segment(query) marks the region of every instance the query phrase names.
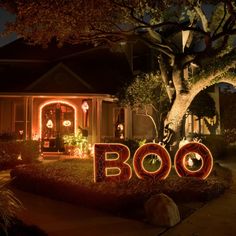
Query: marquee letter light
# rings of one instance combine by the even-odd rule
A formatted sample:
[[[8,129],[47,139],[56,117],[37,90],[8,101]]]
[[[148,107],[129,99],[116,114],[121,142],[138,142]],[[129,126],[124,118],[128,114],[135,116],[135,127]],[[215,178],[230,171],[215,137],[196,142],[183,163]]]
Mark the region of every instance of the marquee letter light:
[[[191,142],[181,147],[177,152],[175,156],[174,163],[177,174],[181,177],[195,177],[203,179],[206,179],[209,175],[210,174],[213,167],[213,158],[209,149],[204,145],[200,143],[196,142]],[[200,155],[202,160],[202,165],[200,169],[195,171],[190,171],[192,170],[187,169],[185,162],[185,158],[188,153],[196,153]]]
[[[105,182],[114,181],[119,182],[126,181],[130,179],[132,175],[132,170],[130,166],[126,161],[128,160],[130,156],[130,152],[127,146],[126,146],[122,144],[115,144],[111,143],[113,144],[95,144],[94,168],[94,174],[95,182],[100,182],[107,181]],[[112,170],[119,171],[117,172],[119,173],[115,174],[108,173],[109,169],[111,172]],[[108,156],[110,154],[115,154],[117,158],[112,158]]]
[[[158,144],[154,143],[147,143],[137,149],[134,155],[133,162],[133,166],[136,174],[140,179],[151,178],[154,180],[166,179],[170,172],[171,168],[171,159],[168,152],[167,151],[164,147]],[[155,171],[151,172],[147,171],[144,167],[143,164],[145,157],[152,154],[157,155],[158,155],[161,161],[161,163],[160,168]]]

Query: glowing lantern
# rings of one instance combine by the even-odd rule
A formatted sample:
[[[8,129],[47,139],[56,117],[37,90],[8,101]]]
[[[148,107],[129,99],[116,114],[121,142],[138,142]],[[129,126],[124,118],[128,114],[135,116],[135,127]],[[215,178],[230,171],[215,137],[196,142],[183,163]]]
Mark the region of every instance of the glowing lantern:
[[[51,119],[50,118],[47,122],[46,126],[48,127],[46,128],[53,128],[53,123]]]
[[[66,120],[64,121],[63,122],[63,126],[67,127],[71,126],[71,121],[70,120]]]
[[[89,106],[87,100],[83,100],[82,103],[81,107],[83,111],[84,116],[83,121],[84,119],[84,127],[88,127],[88,114]]]
[[[85,113],[89,110],[89,106],[87,101],[85,99],[82,103],[82,106],[81,107],[84,113]]]

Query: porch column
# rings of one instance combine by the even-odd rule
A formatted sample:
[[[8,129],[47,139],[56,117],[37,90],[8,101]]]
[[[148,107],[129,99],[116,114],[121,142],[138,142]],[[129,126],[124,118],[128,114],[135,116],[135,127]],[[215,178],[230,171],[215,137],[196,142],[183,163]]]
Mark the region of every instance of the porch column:
[[[96,143],[101,142],[101,131],[102,113],[102,99],[93,98],[92,101],[92,143]]]
[[[29,100],[27,96],[25,99],[24,97],[24,135],[23,133],[24,140],[27,140],[28,138],[28,121],[27,123],[28,119],[28,100]]]
[[[124,123],[125,129],[125,139],[131,139],[132,137],[132,112],[130,108],[125,108],[125,125]]]
[[[30,120],[29,118],[30,122],[29,127],[30,128],[29,133],[29,139],[32,140],[33,138],[32,129],[33,131],[33,97],[30,97],[29,100],[29,112]]]

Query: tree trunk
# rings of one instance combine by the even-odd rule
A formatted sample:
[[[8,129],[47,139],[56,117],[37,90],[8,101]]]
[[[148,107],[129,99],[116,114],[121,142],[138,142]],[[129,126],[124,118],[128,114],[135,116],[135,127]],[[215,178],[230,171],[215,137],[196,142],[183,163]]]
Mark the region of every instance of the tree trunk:
[[[235,74],[231,73],[224,76],[218,77],[230,68],[230,65],[228,69],[226,66],[225,71],[220,70],[209,76],[199,80],[188,89],[188,91],[184,90],[183,86],[183,82],[180,77],[182,76],[180,72],[177,67],[172,75],[175,88],[176,89],[175,98],[165,120],[164,125],[170,129],[174,135],[174,138],[170,140],[170,145],[174,145],[177,148],[181,137],[180,134],[181,127],[183,118],[187,111],[187,110],[195,96],[202,90],[203,90],[209,86],[214,84],[223,82],[224,83],[228,83],[236,86]]]
[[[181,139],[181,132],[183,119],[187,111],[187,110],[190,105],[192,100],[193,100],[194,96],[191,95],[193,94],[185,93],[185,94],[181,94],[177,95],[171,108],[165,120],[165,127],[169,126],[168,127],[173,133],[173,137],[170,141],[170,145],[171,145],[170,149],[172,149],[176,150],[178,147],[179,142]]]

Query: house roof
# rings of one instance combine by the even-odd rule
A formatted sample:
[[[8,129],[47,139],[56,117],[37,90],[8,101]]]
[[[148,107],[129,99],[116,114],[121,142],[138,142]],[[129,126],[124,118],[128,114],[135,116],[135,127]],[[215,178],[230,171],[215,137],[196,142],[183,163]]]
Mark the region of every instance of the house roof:
[[[128,62],[124,53],[114,53],[105,47],[99,47],[95,48],[90,45],[65,45],[61,48],[57,48],[55,44],[51,44],[46,48],[41,48],[40,46],[28,45],[21,39],[19,39],[1,48],[0,49],[0,92],[7,92],[46,93],[90,93],[115,94],[119,88],[131,78],[132,74]]]

